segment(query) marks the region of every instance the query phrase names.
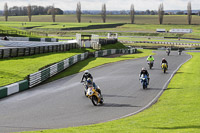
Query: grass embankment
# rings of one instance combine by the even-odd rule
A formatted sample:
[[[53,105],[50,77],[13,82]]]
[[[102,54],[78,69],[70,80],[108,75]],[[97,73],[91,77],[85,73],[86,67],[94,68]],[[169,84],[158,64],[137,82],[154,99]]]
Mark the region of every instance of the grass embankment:
[[[159,99],[157,103],[148,109],[136,115],[122,119],[109,122],[91,125],[78,127],[74,127],[63,129],[46,130],[29,132],[23,132],[26,133],[41,133],[39,132],[48,133],[71,133],[80,132],[85,133],[92,132],[90,133],[98,132],[105,133],[111,132],[115,132],[122,133],[120,132],[132,133],[130,132],[139,133],[153,133],[157,132],[162,133],[185,133],[196,132],[194,133],[200,132],[200,120],[199,122],[200,114],[200,96],[199,98],[200,91],[199,87],[200,83],[200,76],[199,78],[200,73],[199,69],[200,65],[199,59],[200,57],[200,53],[189,53],[193,55],[192,59],[181,67],[175,76],[170,83],[167,90],[163,94]]]
[[[70,51],[59,53],[52,53],[40,54],[31,56],[19,57],[7,59],[0,59],[0,86],[2,86],[16,82],[22,80],[28,75],[32,73],[36,72],[41,68],[47,65],[57,62],[74,55],[79,54],[84,52],[84,50],[77,50],[75,49]]]

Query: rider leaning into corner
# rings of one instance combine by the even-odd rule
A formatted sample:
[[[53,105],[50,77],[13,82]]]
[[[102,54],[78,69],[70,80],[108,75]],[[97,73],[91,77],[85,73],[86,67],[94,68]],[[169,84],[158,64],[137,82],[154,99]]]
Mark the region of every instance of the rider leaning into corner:
[[[90,74],[88,70],[84,71],[84,72],[81,82],[85,82],[83,80],[85,79],[86,82],[88,78],[89,78],[93,80],[93,78],[91,74]]]
[[[150,54],[147,58],[147,63],[153,62],[154,64],[154,57],[151,55]]]
[[[147,77],[147,82],[149,86],[149,82],[150,80],[148,70],[147,72],[146,68],[143,67],[140,73],[140,78],[142,74],[146,75]]]
[[[162,63],[166,63],[168,69],[168,63],[166,59],[164,58],[162,58],[161,64],[162,66]]]
[[[87,83],[87,87],[91,87],[90,86],[94,87],[94,88],[97,92],[101,94],[101,90],[100,89],[95,83],[96,82],[92,82],[94,81],[90,78],[89,77],[86,81]]]

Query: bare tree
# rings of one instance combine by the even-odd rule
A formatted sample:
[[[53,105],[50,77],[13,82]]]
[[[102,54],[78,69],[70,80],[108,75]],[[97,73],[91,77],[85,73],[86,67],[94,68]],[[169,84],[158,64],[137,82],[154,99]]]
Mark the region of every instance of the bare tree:
[[[162,24],[163,23],[164,11],[163,2],[162,4],[160,4],[158,9],[159,23]]]
[[[187,8],[188,14],[187,12],[188,19],[188,23],[190,26],[192,19],[192,15],[191,2],[188,2]]]
[[[6,2],[4,6],[4,11],[5,21],[8,21],[8,6]]]
[[[102,6],[102,10],[101,14],[103,22],[104,24],[106,21],[106,4],[103,4]]]
[[[55,13],[55,9],[53,4],[51,11],[52,19],[54,23],[55,21],[55,17],[56,17]]]
[[[31,5],[29,4],[27,8],[27,12],[28,18],[30,23],[31,21],[31,16],[32,18],[31,9]]]
[[[131,20],[131,24],[133,24],[135,19],[135,13],[134,6],[135,5],[131,4],[130,13]]]
[[[81,21],[81,3],[79,2],[77,3],[76,14],[78,23],[82,22]]]

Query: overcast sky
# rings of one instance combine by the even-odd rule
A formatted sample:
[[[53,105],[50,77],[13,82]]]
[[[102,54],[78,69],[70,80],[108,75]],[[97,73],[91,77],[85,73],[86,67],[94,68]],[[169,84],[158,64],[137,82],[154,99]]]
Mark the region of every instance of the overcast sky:
[[[43,5],[41,6],[56,5],[54,6],[60,8],[63,10],[75,10],[77,2],[80,1],[81,3],[82,10],[101,10],[101,7],[103,3],[105,3],[107,8],[107,10],[129,10],[131,4],[134,4],[135,8],[135,10],[146,10],[148,9],[153,10],[157,10],[160,3],[163,3],[164,5],[164,10],[186,10],[187,8],[187,3],[190,1],[188,0],[0,0],[1,2],[0,6],[0,10],[3,10],[4,6],[4,5],[7,1],[8,7],[17,6],[27,6],[28,4],[35,5]],[[196,10],[200,9],[200,0],[190,0],[192,5],[192,9],[195,10]]]

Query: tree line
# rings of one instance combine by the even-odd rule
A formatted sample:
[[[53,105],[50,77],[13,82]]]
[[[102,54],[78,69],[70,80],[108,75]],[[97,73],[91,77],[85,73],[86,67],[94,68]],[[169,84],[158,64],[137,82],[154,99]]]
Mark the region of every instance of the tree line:
[[[31,19],[32,15],[52,15],[52,21],[55,22],[56,20],[56,15],[59,14],[63,14],[63,12],[61,9],[57,8],[55,8],[53,4],[53,6],[42,7],[44,6],[38,6],[32,5],[34,6],[29,5],[25,7],[19,7],[15,6],[10,8],[9,9],[7,3],[5,3],[4,7],[4,11],[5,21],[8,21],[8,16],[20,16],[27,15],[28,17],[29,22],[31,22]],[[158,20],[159,24],[163,24],[164,15],[165,15],[163,2],[161,3],[158,8],[158,11],[154,11],[146,10],[146,12],[144,12],[148,15],[153,15],[158,14]],[[187,7],[187,16],[188,24],[191,24],[192,20],[192,13],[191,2],[188,2]],[[138,13],[136,13],[134,8],[134,4],[131,4],[130,9],[129,16],[130,14],[130,23],[133,24],[134,24],[135,20],[135,15]],[[76,12],[77,22],[80,23],[81,23],[81,16],[82,12],[81,9],[81,2],[79,2],[77,3]],[[102,4],[101,15],[103,24],[104,23],[106,23],[106,15],[108,14],[106,10],[106,3]]]

